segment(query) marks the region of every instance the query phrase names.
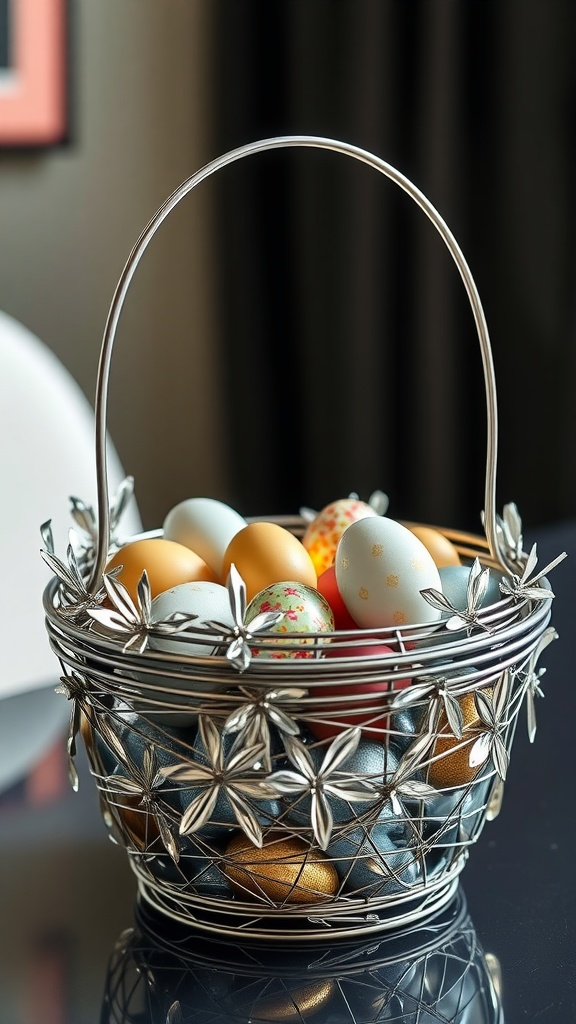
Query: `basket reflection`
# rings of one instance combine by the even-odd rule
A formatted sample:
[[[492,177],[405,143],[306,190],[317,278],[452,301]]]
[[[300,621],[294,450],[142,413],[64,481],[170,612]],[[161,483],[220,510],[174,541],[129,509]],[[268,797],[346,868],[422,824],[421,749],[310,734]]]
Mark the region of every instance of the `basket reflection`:
[[[485,954],[479,942],[460,888],[452,902],[426,924],[364,940],[331,942],[281,948],[243,941],[225,942],[198,936],[154,914],[146,904],[139,905],[135,927],[122,934],[110,959],[100,1024],[224,1024],[228,1022],[268,1024],[280,1021],[296,1024],[306,1021],[322,1021],[328,1024],[374,1024],[381,1021],[415,1024],[449,1021],[453,1024],[503,1024],[499,961],[491,954]]]

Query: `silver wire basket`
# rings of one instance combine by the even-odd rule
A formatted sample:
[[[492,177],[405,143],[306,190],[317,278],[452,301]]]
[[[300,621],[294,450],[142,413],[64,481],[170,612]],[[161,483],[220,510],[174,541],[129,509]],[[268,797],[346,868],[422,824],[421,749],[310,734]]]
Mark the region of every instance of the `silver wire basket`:
[[[520,517],[513,503],[496,515],[497,409],[493,362],[484,312],[470,270],[450,230],[424,195],[398,171],[370,152],[330,139],[298,136],[263,140],[229,152],[195,173],[166,200],[142,233],[126,263],[111,304],[103,340],[96,392],[97,514],[74,498],[71,511],[82,536],[63,560],[55,555],[49,523],[43,525],[44,557],[54,572],[44,598],[48,636],[62,667],[62,690],[73,702],[68,745],[73,785],[76,733],[81,729],[110,837],[125,847],[143,900],[174,920],[210,933],[251,938],[322,939],[396,929],[431,916],[452,899],[472,844],[500,808],[513,737],[521,707],[526,704],[530,739],[535,733],[534,699],[540,694],[539,656],[556,634],[550,623],[552,594],[545,576],[564,556],[537,570],[536,549],[524,552]],[[161,224],[184,197],[217,171],[251,155],[291,147],[327,150],[360,161],[393,181],[410,196],[436,227],[457,267],[469,299],[480,344],[486,393],[487,425],[484,537],[442,529],[470,570],[465,606],[445,606],[441,621],[306,635],[308,657],[254,657],[274,650],[278,640],[250,630],[245,618],[245,586],[232,570],[227,582],[234,627],[177,622],[183,645],[190,636],[203,653],[170,653],[149,648],[150,636],[168,626],[152,622],[145,576],[140,583],[137,602],[129,601],[105,570],[110,556],[127,541],[118,539],[118,520],[132,490],[128,480],[110,505],[106,458],[107,393],[112,348],[128,288],[141,258]],[[307,523],[303,517],[268,517],[301,538]],[[496,600],[483,604],[489,574],[500,583]],[[351,655],[350,644],[365,646],[362,658]]]

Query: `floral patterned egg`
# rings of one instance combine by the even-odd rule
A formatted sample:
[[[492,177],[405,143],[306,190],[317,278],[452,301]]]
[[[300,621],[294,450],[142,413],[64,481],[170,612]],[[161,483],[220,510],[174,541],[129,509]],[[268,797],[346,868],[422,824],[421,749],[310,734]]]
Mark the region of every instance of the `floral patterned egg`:
[[[377,511],[370,505],[356,498],[345,498],[333,502],[324,507],[307,527],[302,539],[303,546],[307,549],[316,569],[317,575],[320,575],[334,563],[335,555],[339,540],[344,532],[352,523],[364,518],[378,515]]]
[[[267,587],[255,596],[247,607],[245,622],[248,624],[262,613],[281,611],[284,615],[277,624],[261,635],[264,642],[274,644],[274,649],[254,648],[252,652],[255,657],[276,659],[293,658],[311,658],[316,655],[311,646],[315,643],[312,637],[297,637],[301,633],[316,633],[331,632],[335,629],[333,613],[326,599],[315,588],[293,581],[287,581]]]

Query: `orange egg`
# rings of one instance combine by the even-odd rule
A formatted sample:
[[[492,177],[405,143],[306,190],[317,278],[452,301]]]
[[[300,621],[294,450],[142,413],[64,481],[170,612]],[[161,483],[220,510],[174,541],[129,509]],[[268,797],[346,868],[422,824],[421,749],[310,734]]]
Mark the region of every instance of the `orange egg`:
[[[265,588],[274,584],[288,580],[304,584],[315,589],[317,580],[315,568],[310,556],[301,543],[292,533],[277,524],[269,522],[256,522],[250,524],[238,532],[231,541],[224,555],[222,583],[225,583],[232,563],[235,565],[246,585],[248,601]]]
[[[433,757],[439,757],[429,765],[428,782],[436,788],[440,788],[466,785],[473,780],[478,772],[478,767],[471,767],[469,763],[470,752],[476,740],[485,728],[481,723],[474,698],[474,693],[470,692],[458,698],[463,718],[463,734],[460,740],[450,732],[445,712],[441,714],[437,731],[446,734],[438,736],[433,749]],[[491,695],[491,690],[486,690],[487,695]]]
[[[184,583],[200,581],[217,582],[215,575],[202,559],[187,547],[176,542],[160,538],[147,538],[127,543],[111,558],[106,567],[106,571],[119,566],[123,567],[117,578],[128,590],[133,600],[137,600],[137,586],[144,570],[146,570],[150,585],[152,598],[165,591]]]
[[[435,563],[438,568],[450,565],[461,565],[461,560],[457,550],[450,540],[439,531],[430,527],[414,525],[409,527],[410,531],[418,538],[431,555]]]

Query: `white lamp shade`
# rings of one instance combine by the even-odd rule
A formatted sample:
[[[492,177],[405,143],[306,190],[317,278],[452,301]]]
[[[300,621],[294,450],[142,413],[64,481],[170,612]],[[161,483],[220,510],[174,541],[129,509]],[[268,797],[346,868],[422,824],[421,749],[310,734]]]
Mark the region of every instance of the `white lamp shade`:
[[[4,745],[2,736],[9,728],[9,712],[16,702],[4,699],[58,684],[59,665],[50,648],[44,622],[42,595],[51,573],[41,557],[40,524],[51,518],[57,556],[65,558],[69,529],[73,526],[68,499],[73,495],[96,508],[96,481],[93,408],[74,379],[50,349],[18,321],[0,310],[0,732],[0,751]],[[24,740],[38,754],[47,720],[36,722],[29,715]],[[125,475],[112,443],[109,448],[109,474],[112,494]],[[132,498],[121,525],[127,536],[142,529],[136,503]],[[70,709],[63,697],[53,696],[62,721]],[[2,785],[3,764],[0,752],[0,779]]]

